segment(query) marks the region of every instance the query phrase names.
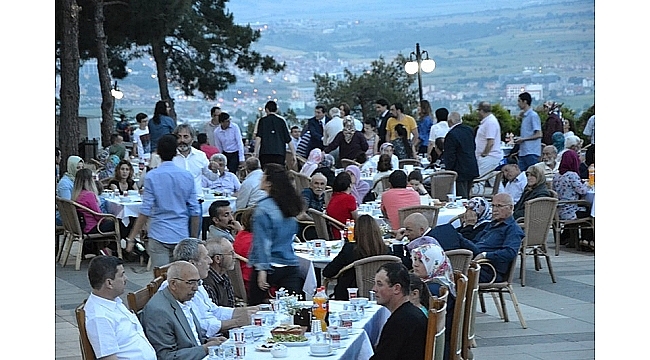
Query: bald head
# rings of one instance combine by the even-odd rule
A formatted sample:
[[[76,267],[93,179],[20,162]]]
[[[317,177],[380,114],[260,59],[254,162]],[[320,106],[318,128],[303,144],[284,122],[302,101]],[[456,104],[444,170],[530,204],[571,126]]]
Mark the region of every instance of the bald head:
[[[414,213],[407,216],[404,221],[405,233],[409,240],[413,240],[418,238],[422,236],[429,227],[429,222],[423,214],[419,213]]]
[[[192,264],[186,261],[177,261],[171,264],[167,272],[167,278],[169,286],[169,290],[175,299],[181,302],[185,302],[191,300],[198,288],[198,283],[200,278],[198,269]]]

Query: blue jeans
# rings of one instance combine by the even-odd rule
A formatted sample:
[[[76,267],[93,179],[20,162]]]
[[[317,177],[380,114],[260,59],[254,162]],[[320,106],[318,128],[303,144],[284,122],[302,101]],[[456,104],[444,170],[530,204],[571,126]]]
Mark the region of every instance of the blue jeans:
[[[539,160],[540,156],[538,155],[532,154],[531,154],[523,156],[519,156],[518,161],[518,165],[521,171],[524,172],[531,166],[534,165],[539,162]]]

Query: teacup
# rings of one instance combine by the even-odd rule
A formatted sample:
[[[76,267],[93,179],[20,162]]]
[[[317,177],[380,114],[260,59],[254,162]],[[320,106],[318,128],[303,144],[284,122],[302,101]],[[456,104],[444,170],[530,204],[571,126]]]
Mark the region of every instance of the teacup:
[[[331,345],[327,343],[314,343],[310,345],[310,350],[312,354],[321,355],[327,354],[331,353],[332,349],[331,350]]]
[[[271,353],[274,358],[283,358],[288,356],[288,349],[285,345],[281,344],[275,344],[271,350]]]

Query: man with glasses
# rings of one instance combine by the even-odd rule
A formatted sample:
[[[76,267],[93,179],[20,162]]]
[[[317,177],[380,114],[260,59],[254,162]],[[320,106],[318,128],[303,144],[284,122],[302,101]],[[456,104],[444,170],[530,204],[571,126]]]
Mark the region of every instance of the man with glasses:
[[[205,245],[208,251],[208,255],[212,261],[208,271],[208,275],[205,279],[204,286],[213,303],[220,306],[235,307],[235,298],[233,286],[227,272],[233,270],[235,265],[235,254],[232,243],[224,238],[215,238],[207,241]]]
[[[511,262],[515,260],[521,245],[521,242],[525,234],[521,228],[512,217],[514,204],[512,197],[506,193],[499,193],[493,197],[492,210],[492,220],[475,238],[472,250],[476,260],[485,258],[489,260],[496,270],[496,277],[494,282],[499,282],[504,281],[510,266]],[[482,283],[491,281],[495,275],[490,267],[482,265],[479,280]]]
[[[178,261],[171,264],[167,272],[166,286],[157,292],[149,301],[142,311],[141,321],[146,335],[155,350],[158,359],[204,359],[208,353],[208,347],[220,345],[227,339],[221,336],[211,337],[201,325],[196,313],[190,303],[199,287],[200,278],[198,268],[186,261]]]

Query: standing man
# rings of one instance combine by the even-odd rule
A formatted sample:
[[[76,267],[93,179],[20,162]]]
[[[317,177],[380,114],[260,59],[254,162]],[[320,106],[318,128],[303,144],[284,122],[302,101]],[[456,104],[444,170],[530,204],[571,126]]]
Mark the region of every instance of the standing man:
[[[432,151],[435,147],[435,141],[439,138],[445,138],[449,130],[449,126],[447,121],[449,112],[446,108],[439,108],[435,110],[436,123],[433,125],[431,127],[429,138],[429,144],[427,150],[427,154],[431,162]],[[443,149],[437,149],[442,153]]]
[[[376,293],[377,304],[385,307],[392,313],[382,328],[379,340],[371,360],[387,359],[406,360],[419,360],[424,357],[427,328],[427,318],[422,311],[409,301],[410,281],[408,270],[403,264],[391,262],[380,266],[375,276],[375,282],[372,290]]]
[[[478,115],[481,120],[476,133],[475,142],[475,151],[479,174],[479,177],[484,175],[494,170],[499,164],[503,156],[500,146],[501,138],[500,125],[497,119],[492,113],[490,102],[483,101],[478,104],[477,109]]]
[[[235,262],[234,260],[235,254],[232,243],[224,238],[215,238],[207,241],[205,245],[209,256],[212,261],[208,271],[208,275],[205,279],[204,286],[210,298],[215,305],[235,308],[235,298],[233,285],[227,273],[229,271],[234,270]]]
[[[267,163],[276,163],[284,166],[286,158],[286,144],[289,144],[289,151],[291,152],[294,163],[296,162],[296,154],[285,119],[277,114],[278,109],[276,101],[268,101],[265,106],[266,116],[262,117],[258,122],[255,137],[255,155],[260,161],[263,169]]]
[[[474,154],[476,149],[473,139],[473,131],[469,126],[462,124],[461,115],[457,112],[452,112],[448,117],[449,131],[445,138],[443,156],[446,169],[457,172],[456,185],[456,194],[468,200],[474,178],[478,177],[479,171],[476,158]]]
[[[212,107],[210,112],[211,114],[211,120],[207,122],[204,126],[203,132],[206,133],[208,140],[208,144],[212,146],[216,146],[214,135],[215,131],[219,125],[219,114],[222,112],[219,106]]]
[[[387,100],[382,98],[383,99],[378,99],[375,103],[375,109],[378,115],[376,125],[377,123],[377,129],[379,138],[379,142],[377,146],[378,148],[385,142],[386,136],[386,127],[388,120],[391,116],[389,109],[389,104]]]
[[[228,165],[227,166],[231,173],[236,174],[239,168],[240,162],[244,162],[245,156],[245,152],[240,129],[237,124],[233,123],[228,113],[223,112],[219,114],[218,118],[219,126],[214,130],[213,135],[216,147],[226,156]]]
[[[151,156],[151,150],[150,137],[148,127],[148,116],[143,113],[138,113],[136,116],[136,120],[138,123],[138,128],[134,130],[133,135],[133,145],[134,155],[138,155],[140,162],[144,162],[149,160]]]
[[[260,188],[263,172],[259,160],[255,157],[252,156],[245,160],[245,167],[247,172],[247,176],[242,183],[237,196],[236,205],[237,210],[243,209],[254,205],[263,198],[267,196],[266,192]]]
[[[409,137],[412,135],[412,139],[418,139],[419,135],[418,133],[417,124],[414,118],[408,115],[404,115],[404,108],[403,104],[398,102],[393,104],[390,108],[391,118],[387,121],[386,128],[386,134],[385,138],[386,142],[390,142],[399,137],[395,129],[395,125],[402,124],[406,128],[407,132],[411,134]],[[417,149],[413,148],[413,154],[417,154],[416,150]]]
[[[324,149],[323,138],[325,124],[330,120],[326,116],[326,110],[325,106],[321,105],[316,105],[314,112],[314,117],[310,118],[307,122],[306,131],[310,132],[310,138],[308,146],[306,150],[307,155],[315,148]]]
[[[535,164],[539,161],[541,154],[542,133],[541,128],[541,121],[539,116],[531,107],[532,97],[528,92],[524,92],[518,95],[518,105],[523,113],[523,117],[520,132],[520,137],[515,137],[515,143],[520,145],[518,156],[518,165],[521,171],[525,171],[530,166]]]
[[[124,269],[122,260],[116,257],[108,256],[97,256],[90,261],[88,272],[88,277],[92,290],[84,306],[87,335],[95,355],[99,359],[139,359],[152,360],[156,359],[156,352],[145,336],[144,330],[136,316],[125,307],[120,297],[124,292],[127,279]]]
[[[300,128],[297,126],[292,126],[290,130],[291,142],[293,143],[294,149],[297,149],[300,139],[301,131],[300,133]],[[288,150],[288,145],[287,148]]]
[[[545,145],[553,145],[552,136],[555,132],[563,133],[563,123],[561,117],[561,110],[562,104],[558,104],[551,101],[546,101],[543,106],[547,112],[548,116],[544,125],[542,141]]]
[[[148,172],[145,178],[144,191],[139,215],[128,237],[126,251],[132,251],[136,237],[149,221],[148,237],[149,235],[148,252],[153,266],[161,266],[170,263],[173,249],[178,242],[189,236],[198,238],[201,214],[201,208],[199,204],[193,176],[189,171],[180,168],[173,163],[173,159],[177,152],[177,137],[171,134],[167,134],[162,136],[158,143],[157,152],[163,162],[158,167]]]

